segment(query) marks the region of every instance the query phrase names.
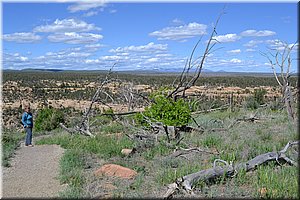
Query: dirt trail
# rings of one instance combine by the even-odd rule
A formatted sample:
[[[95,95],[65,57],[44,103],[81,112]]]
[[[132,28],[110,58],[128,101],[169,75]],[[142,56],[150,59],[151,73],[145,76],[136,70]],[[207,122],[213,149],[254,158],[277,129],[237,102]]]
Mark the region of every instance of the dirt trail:
[[[60,185],[58,178],[59,172],[59,161],[64,151],[60,146],[56,145],[36,145],[33,147],[25,147],[23,142],[20,148],[16,152],[16,154],[11,161],[11,167],[7,168],[3,168],[2,191],[2,195],[4,198],[21,197],[53,198],[58,196],[59,191],[65,190],[66,185]]]

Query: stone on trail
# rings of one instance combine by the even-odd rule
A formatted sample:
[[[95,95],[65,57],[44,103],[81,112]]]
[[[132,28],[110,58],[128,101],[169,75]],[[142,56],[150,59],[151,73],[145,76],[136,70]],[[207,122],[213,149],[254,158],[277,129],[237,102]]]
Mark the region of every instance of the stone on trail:
[[[113,176],[128,179],[130,179],[136,176],[138,174],[134,170],[114,164],[106,164],[102,166],[102,167],[95,171],[95,175],[98,176]]]

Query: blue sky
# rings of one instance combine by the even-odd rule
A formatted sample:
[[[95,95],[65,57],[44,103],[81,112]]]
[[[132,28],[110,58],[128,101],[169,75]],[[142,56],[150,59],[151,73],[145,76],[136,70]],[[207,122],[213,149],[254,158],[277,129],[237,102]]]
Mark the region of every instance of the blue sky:
[[[202,2],[194,3],[103,3],[103,1],[97,1],[90,3],[3,3],[3,69],[45,68],[73,70],[106,70],[116,62],[115,70],[149,70],[153,69],[164,70],[169,69],[180,70],[184,67],[186,59],[190,54],[197,41],[203,37],[196,52],[196,57],[201,56],[212,29],[212,25],[225,5],[226,14],[221,17],[217,30],[216,38],[220,43],[216,44],[214,52],[207,59],[203,68],[215,71],[222,70],[232,72],[273,72],[267,60],[259,52],[268,52],[270,48],[281,51],[283,47],[282,40],[290,45],[297,41],[297,3],[206,3]],[[292,72],[297,72],[297,63],[295,60],[292,64]],[[296,58],[297,45],[291,55]]]

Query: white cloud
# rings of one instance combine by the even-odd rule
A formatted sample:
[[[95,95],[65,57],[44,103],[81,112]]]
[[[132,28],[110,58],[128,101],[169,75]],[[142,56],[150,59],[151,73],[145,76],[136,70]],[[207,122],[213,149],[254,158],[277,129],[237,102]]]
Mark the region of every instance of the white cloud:
[[[257,44],[260,44],[264,42],[265,41],[259,40],[250,40],[249,42],[243,45],[243,46],[252,48],[257,47]]]
[[[241,63],[242,61],[240,59],[234,58],[229,61],[232,63]]]
[[[251,48],[249,48],[245,50],[247,51],[245,52],[255,52],[256,50]]]
[[[265,66],[273,66],[269,63],[264,63]]]
[[[150,58],[145,61],[147,62],[158,62],[160,60],[157,58]]]
[[[181,20],[176,18],[172,20],[172,24],[177,25],[184,25],[184,22]]]
[[[201,24],[199,24],[195,22],[184,25],[183,25],[175,27],[168,27],[161,29],[163,30],[155,31],[149,34],[151,36],[157,37],[159,41],[160,40],[180,40],[188,38],[190,38],[201,35],[206,34],[207,25]]]
[[[72,19],[61,19],[63,20],[56,19],[52,24],[48,25],[46,25],[38,26],[34,28],[34,32],[55,32],[53,33],[60,32],[85,32],[95,30],[101,31],[101,28],[97,27],[93,24],[89,24],[81,20],[74,19],[70,18]]]
[[[236,34],[227,34],[225,35],[219,35],[212,38],[215,40],[216,40],[221,43],[225,43],[234,42],[240,39],[241,37]]]
[[[89,17],[97,15],[99,11],[90,11],[84,14],[85,17]]]
[[[108,12],[112,14],[117,12],[117,10],[115,9],[113,9]]]
[[[79,2],[68,7],[67,9],[72,13],[80,11],[85,11],[96,8],[100,7],[104,7],[105,6],[105,2],[103,0],[99,1],[100,0],[93,0],[95,1],[85,2]]]
[[[19,32],[21,33],[5,34],[3,36],[3,40],[11,42],[24,43],[31,43],[36,42],[41,40],[42,38],[41,36],[34,34],[36,33],[24,32]]]
[[[276,33],[272,31],[268,30],[256,31],[258,30],[245,30],[247,31],[243,31],[240,35],[242,36],[249,37],[262,37],[275,35]]]
[[[274,49],[280,51],[284,50],[287,47],[292,48],[293,46],[293,51],[296,51],[298,49],[299,43],[290,43],[292,44],[285,43],[278,39],[274,39],[276,40],[266,40],[266,43],[270,45],[268,46],[272,49]]]
[[[117,56],[113,56],[115,55],[111,56],[103,56],[99,58],[102,60],[107,60],[116,61],[122,58],[123,57]]]
[[[84,50],[90,52],[94,52],[101,48],[102,47],[106,46],[102,44],[89,44],[84,46]]]
[[[131,52],[155,52],[166,51],[168,45],[166,44],[155,44],[152,42],[151,42],[146,45],[137,46],[133,46],[119,47],[115,49],[112,49],[108,52],[114,53]]]
[[[69,44],[85,44],[98,42],[99,40],[103,38],[103,36],[99,34],[87,33],[79,33],[71,32],[68,32],[64,33],[56,33],[48,36],[49,41],[54,42],[61,42]]]
[[[231,50],[226,52],[236,54],[241,53],[241,50],[239,49],[234,49],[236,50]]]

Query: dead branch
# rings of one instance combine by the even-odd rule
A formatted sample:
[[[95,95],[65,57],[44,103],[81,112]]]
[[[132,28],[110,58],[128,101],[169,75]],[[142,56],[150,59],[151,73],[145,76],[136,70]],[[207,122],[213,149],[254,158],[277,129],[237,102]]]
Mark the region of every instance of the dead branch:
[[[179,96],[185,97],[185,91],[194,85],[199,78],[204,64],[206,59],[211,53],[213,48],[216,44],[219,41],[216,41],[215,36],[216,35],[217,35],[216,29],[219,21],[221,17],[225,12],[224,13],[224,9],[220,14],[215,23],[209,39],[206,46],[205,50],[202,56],[200,56],[194,60],[193,61],[195,51],[197,48],[202,38],[203,37],[200,38],[194,47],[189,58],[187,60],[184,68],[182,72],[179,77],[174,80],[173,85],[176,88],[168,94],[167,98],[171,98],[175,99]],[[190,77],[190,73],[193,69],[195,73],[191,76]],[[176,80],[179,83],[175,84]]]
[[[234,176],[243,170],[247,172],[256,169],[260,165],[264,164],[271,161],[282,162],[288,163],[288,164],[296,166],[297,164],[296,162],[286,156],[286,151],[291,147],[299,144],[299,141],[292,142],[288,142],[286,146],[280,151],[276,152],[270,152],[256,156],[256,157],[246,162],[240,163],[236,165],[227,162],[223,160],[217,159],[214,162],[213,168],[202,170],[198,172],[187,175],[177,179],[174,183],[167,185],[168,190],[164,196],[164,198],[170,199],[174,195],[177,190],[183,190],[188,193],[192,192],[193,187],[196,183],[200,181],[209,182],[219,177],[225,176],[226,177],[230,177]],[[216,162],[221,162],[226,165],[224,167],[216,166]]]
[[[180,156],[188,154],[194,152],[202,152],[210,154],[218,155],[219,153],[214,152],[206,150],[201,149],[197,147],[192,147],[194,148],[183,149],[185,148],[179,148],[181,149],[174,152],[170,155],[168,157],[172,159]]]
[[[102,116],[102,115],[105,116],[120,116],[129,115],[133,114],[140,113],[140,111],[130,111],[130,112],[116,113],[103,113],[99,115]]]
[[[290,71],[292,60],[291,55],[292,49],[296,46],[297,42],[296,41],[293,45],[289,45],[288,43],[281,41],[278,42],[282,44],[282,49],[272,49],[267,53],[260,52],[262,56],[266,57],[269,62],[273,72],[275,78],[278,84],[281,88],[281,91],[283,99],[289,117],[292,121],[296,121],[296,117],[293,104],[294,101],[292,91],[291,93],[290,78]],[[276,71],[276,67],[280,67],[280,77],[278,77],[278,75]],[[275,54],[270,51],[275,51],[276,53]]]
[[[194,115],[202,113],[206,113],[215,111],[227,109],[229,106],[229,104],[228,104],[221,106],[222,107],[207,110],[203,110],[194,112],[191,114]]]
[[[89,115],[90,115],[92,108],[94,103],[98,102],[102,102],[99,98],[100,93],[103,93],[107,95],[107,97],[108,97],[113,100],[113,99],[108,93],[104,91],[104,86],[112,81],[112,80],[110,77],[112,70],[115,65],[115,63],[110,69],[106,75],[105,79],[101,82],[93,96],[90,104],[84,111],[83,115],[80,121],[79,125],[73,128],[67,128],[65,125],[61,124],[59,125],[68,132],[72,134],[76,133],[76,132],[83,135],[94,137],[94,136],[90,131]]]

